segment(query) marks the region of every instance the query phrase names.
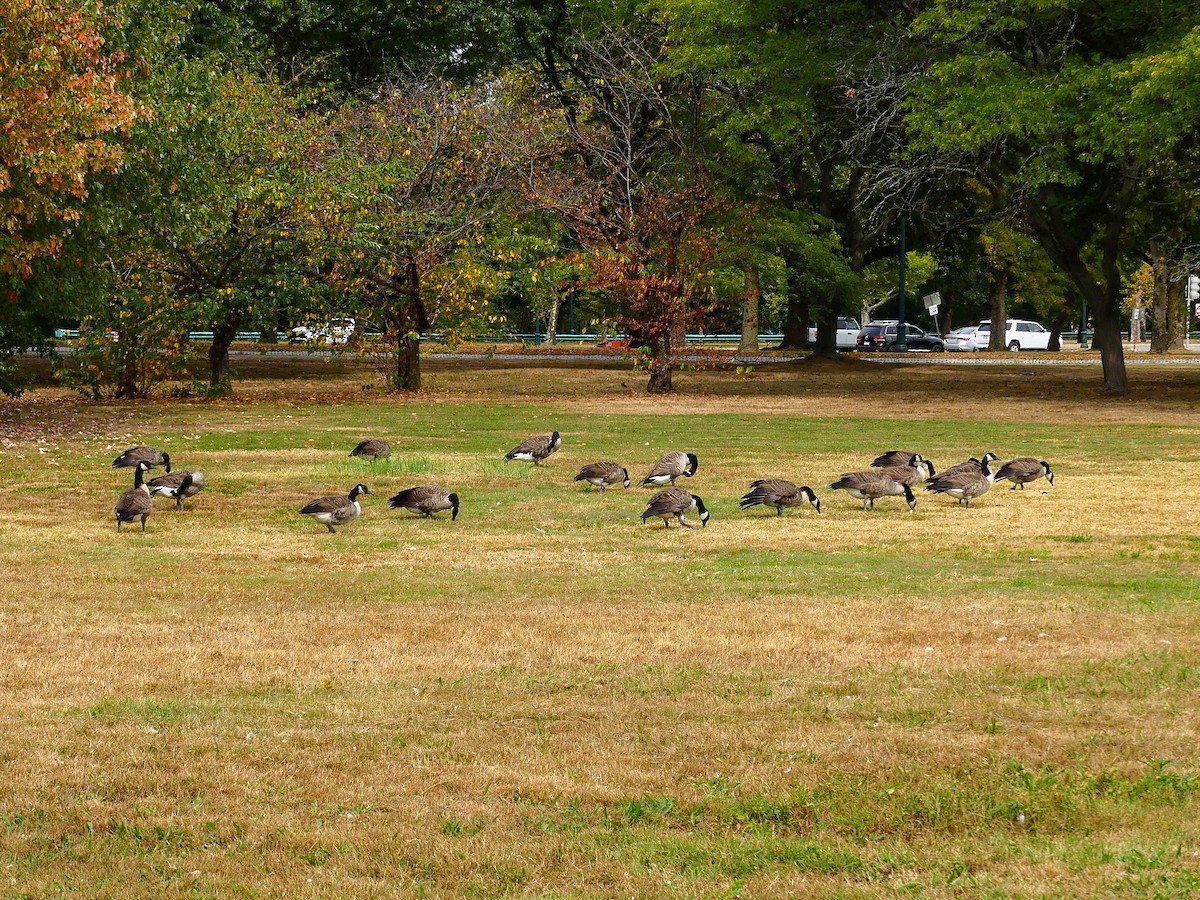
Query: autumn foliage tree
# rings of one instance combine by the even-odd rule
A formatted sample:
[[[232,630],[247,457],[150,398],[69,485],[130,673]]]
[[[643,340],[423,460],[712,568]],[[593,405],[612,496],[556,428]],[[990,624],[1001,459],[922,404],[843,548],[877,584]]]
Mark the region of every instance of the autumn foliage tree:
[[[63,2],[59,0],[8,0],[0,6],[0,296],[0,351],[7,357],[15,349],[40,343],[43,336],[26,285],[38,264],[61,252],[64,233],[78,221],[96,174],[116,171],[125,156],[120,139],[136,119],[139,107],[125,85],[127,58],[108,47],[101,26],[121,20],[121,4]],[[0,386],[12,390],[14,384],[5,377]]]
[[[578,32],[556,44],[543,63],[542,80],[553,88],[547,103],[527,93],[512,100],[524,113],[521,124],[505,134],[512,170],[521,173],[522,185],[532,203],[559,216],[579,249],[572,254],[588,275],[588,285],[615,299],[617,324],[642,337],[650,347],[648,392],[673,391],[673,372],[683,351],[687,327],[701,320],[712,304],[712,270],[728,252],[724,232],[730,224],[702,155],[700,121],[704,95],[700,83],[655,77],[662,37],[649,22],[642,32],[611,24],[588,36]]]
[[[330,248],[332,262],[326,278],[351,302],[360,306],[383,326],[389,383],[398,390],[420,389],[419,335],[434,328],[455,331],[481,316],[481,298],[471,291],[454,289],[453,279],[439,270],[481,238],[483,223],[504,176],[497,158],[489,152],[486,138],[494,132],[495,107],[488,98],[486,84],[463,88],[430,74],[413,74],[381,84],[369,98],[349,104],[332,120],[324,147],[314,160],[314,167],[327,192],[316,225],[321,240]],[[437,273],[438,291],[428,291],[427,281]]]

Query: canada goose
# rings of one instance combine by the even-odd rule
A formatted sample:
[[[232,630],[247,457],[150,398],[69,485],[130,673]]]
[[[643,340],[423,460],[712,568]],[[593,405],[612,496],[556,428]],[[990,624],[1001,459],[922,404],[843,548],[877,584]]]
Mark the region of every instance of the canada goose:
[[[154,447],[142,445],[129,448],[112,462],[112,468],[116,469],[136,466],[143,461],[147,462],[150,468],[162,466],[167,473],[171,473],[171,467],[169,454]]]
[[[970,502],[990,490],[997,474],[991,467],[992,460],[988,459],[989,453],[985,455],[978,468],[971,467],[961,472],[942,475],[932,479],[924,490],[936,493],[944,493],[954,497],[969,508]]]
[[[863,509],[874,508],[875,500],[883,497],[903,495],[910,510],[915,510],[917,501],[909,485],[890,476],[881,470],[873,469],[843,474],[838,480],[829,485],[832,490],[845,490],[852,496],[863,501]]]
[[[993,453],[989,451],[984,454],[982,462],[979,458],[972,457],[966,461],[950,467],[937,476],[931,476],[927,481],[939,480],[946,477],[957,475],[966,472],[973,473],[979,470],[982,465],[983,461],[992,462],[996,460],[997,456]]]
[[[918,454],[913,454],[910,464],[881,467],[877,470],[896,480],[906,484],[911,487],[915,487],[935,475],[936,471],[932,462],[923,458]]]
[[[555,431],[550,434],[534,436],[526,440],[505,455],[505,460],[513,460],[531,462],[537,465],[561,447],[561,432]]]
[[[1045,476],[1052,487],[1054,483],[1054,474],[1048,462],[1044,461],[1039,461],[1031,457],[1018,457],[1002,466],[996,474],[995,481],[1012,480],[1014,484],[1011,490],[1024,489],[1024,485]]]
[[[689,478],[695,475],[698,468],[698,459],[696,454],[677,451],[672,451],[663,456],[653,467],[648,475],[640,482],[640,486],[661,486],[672,483],[681,476]]]
[[[646,510],[641,517],[644,524],[649,517],[659,516],[664,520],[664,526],[669,528],[669,519],[674,518],[683,526],[689,528],[694,527],[685,521],[684,516],[694,509],[698,512],[703,527],[708,524],[710,515],[701,498],[679,488],[672,487],[659,492],[652,497]]]
[[[178,470],[170,474],[157,477],[147,482],[152,496],[162,496],[176,501],[177,510],[183,511],[185,499],[192,497],[199,493],[206,483],[202,472],[188,472]]]
[[[434,513],[448,509],[452,511],[452,522],[457,518],[460,506],[458,495],[437,484],[433,484],[414,487],[401,491],[390,498],[389,504],[392,509],[403,508],[431,519]]]
[[[372,460],[386,458],[390,456],[390,446],[386,441],[379,439],[368,439],[361,442],[348,454],[352,457],[363,457]]]
[[[150,490],[144,483],[144,473],[153,466],[143,459],[135,464],[134,486],[120,495],[114,508],[116,523],[116,530],[119,534],[123,522],[132,522],[140,518],[142,531],[144,532],[146,521],[153,509]]]
[[[905,465],[909,465],[913,457],[920,455],[913,452],[898,450],[887,451],[876,458],[871,464],[872,467],[888,467]]]
[[[741,509],[745,510],[758,505],[776,506],[778,516],[782,516],[785,507],[801,506],[807,503],[811,504],[819,515],[821,511],[820,501],[809,486],[798,487],[790,481],[773,479],[757,480],[751,483],[751,490],[740,499],[739,504]]]
[[[584,481],[596,486],[603,492],[610,486],[623,485],[626,490],[630,487],[631,481],[628,471],[618,463],[610,461],[603,461],[584,465],[574,479],[575,482]]]
[[[299,510],[300,514],[311,515],[317,521],[325,525],[330,533],[335,533],[334,526],[348,523],[358,518],[361,514],[361,506],[358,500],[359,495],[368,495],[372,493],[365,484],[359,483],[354,486],[347,496],[326,496],[312,500]]]

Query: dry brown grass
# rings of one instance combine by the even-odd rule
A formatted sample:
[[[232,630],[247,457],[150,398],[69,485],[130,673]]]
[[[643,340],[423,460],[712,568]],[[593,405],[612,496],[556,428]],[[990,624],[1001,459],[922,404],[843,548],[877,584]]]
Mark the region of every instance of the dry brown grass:
[[[0,812],[0,868],[8,894],[170,895],[679,896],[886,896],[916,884],[924,895],[1188,895],[1197,858],[1195,710],[1200,517],[1193,499],[1200,433],[1194,371],[1153,374],[1155,400],[1094,402],[1094,387],[1074,371],[903,372],[866,365],[774,368],[747,380],[712,371],[684,375],[682,396],[651,402],[630,386],[642,378],[621,368],[485,366],[431,365],[428,393],[416,399],[373,396],[360,369],[298,365],[294,377],[245,381],[235,401],[84,405],[48,388],[0,410],[5,466],[0,488],[0,623],[9,660],[0,699],[6,793]],[[912,444],[940,462],[972,452],[1042,450],[1057,463],[1057,488],[991,492],[969,511],[927,496],[912,516],[885,500],[874,516],[819,486],[885,444]],[[711,527],[686,533],[636,524],[647,492],[585,494],[567,482],[578,463],[617,452],[634,470],[682,441],[699,450],[703,465],[694,485],[715,511]],[[145,534],[114,535],[106,512],[127,476],[105,466],[129,441],[169,439],[178,466],[205,469],[213,485],[182,516],[160,505]],[[424,459],[465,498],[458,523],[386,511],[386,495],[427,476],[348,464],[341,449],[379,428],[392,438],[398,459]],[[762,475],[797,476],[818,486],[826,513],[740,514],[735,498]],[[362,471],[375,491],[363,520],[332,537],[294,513],[306,498],[353,483]],[[569,422],[567,447],[542,471],[498,465],[497,452],[553,419]]]

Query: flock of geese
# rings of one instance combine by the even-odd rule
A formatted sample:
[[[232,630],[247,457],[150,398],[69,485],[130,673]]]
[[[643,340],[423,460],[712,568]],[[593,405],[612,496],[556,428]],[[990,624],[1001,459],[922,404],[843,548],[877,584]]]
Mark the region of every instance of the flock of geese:
[[[918,453],[898,450],[881,454],[864,470],[845,473],[828,486],[863,501],[863,510],[874,509],[876,499],[903,497],[911,512],[918,505],[914,488],[923,486],[925,491],[948,495],[967,507],[999,481],[1011,481],[1013,491],[1044,477],[1052,487],[1055,478],[1049,462],[1020,456],[996,469],[996,454],[988,452],[938,473],[932,462]],[[115,458],[112,468],[134,468],[134,486],[120,495],[114,509],[116,529],[139,520],[144,531],[154,495],[172,499],[182,512],[185,500],[198,494],[206,484],[202,471],[172,471],[169,454],[151,446],[135,446]],[[682,527],[693,528],[685,517],[695,512],[704,528],[711,516],[702,498],[675,485],[677,479],[695,477],[700,463],[695,453],[674,451],[663,456],[638,485],[664,488],[653,495],[640,520],[662,519],[666,528],[674,518]],[[788,508],[810,505],[820,514],[821,502],[811,487],[780,479],[754,480],[738,504],[743,511],[758,506],[775,507],[778,517]],[[298,510],[326,527],[330,533],[361,516],[360,496],[373,494],[365,483],[357,483],[347,495],[317,497]],[[450,511],[453,522],[460,510],[459,495],[436,483],[404,489],[390,498],[389,506],[430,518],[439,512]],[[620,484],[626,490],[633,484],[628,469],[613,460],[585,464],[573,479],[598,487],[603,492]],[[561,433],[556,431],[527,439],[505,455],[505,459],[539,464],[562,447]],[[392,453],[386,440],[368,439],[355,446],[349,456],[373,460],[387,458]],[[144,473],[161,465],[168,474],[146,481]]]

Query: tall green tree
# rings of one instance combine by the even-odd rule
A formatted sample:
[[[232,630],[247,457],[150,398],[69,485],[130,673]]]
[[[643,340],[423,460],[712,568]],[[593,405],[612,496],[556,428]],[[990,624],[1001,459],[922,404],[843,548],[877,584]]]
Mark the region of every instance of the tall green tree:
[[[1145,203],[1147,178],[1160,160],[1178,157],[1181,145],[1194,141],[1200,128],[1200,108],[1194,90],[1200,47],[1200,9],[1185,0],[1170,0],[1149,5],[1125,0],[1100,4],[1084,0],[935,0],[924,5],[912,24],[912,34],[926,42],[935,58],[923,77],[912,82],[905,121],[914,150],[941,153],[993,184],[1012,201],[1007,209],[1015,226],[1034,235],[1052,262],[1069,276],[1093,313],[1107,392],[1126,393],[1128,384],[1121,339],[1121,262],[1138,243],[1133,213]]]

